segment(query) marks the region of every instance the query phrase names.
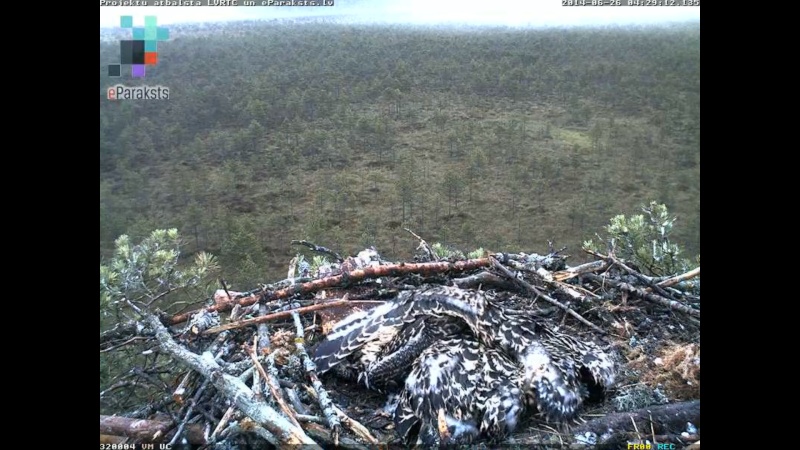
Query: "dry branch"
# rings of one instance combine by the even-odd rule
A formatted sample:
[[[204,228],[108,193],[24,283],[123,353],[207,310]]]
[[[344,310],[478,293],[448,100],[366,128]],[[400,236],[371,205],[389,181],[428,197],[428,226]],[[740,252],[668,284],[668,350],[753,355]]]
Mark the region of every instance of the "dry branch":
[[[263,322],[258,325],[258,349],[260,353],[265,355],[271,353],[270,345],[269,332],[269,328],[266,322]],[[268,311],[266,305],[262,304],[259,307],[259,316],[263,317],[268,315]]]
[[[564,281],[582,274],[601,271],[607,267],[607,263],[604,261],[596,261],[584,264],[553,273],[554,280],[559,281]]]
[[[183,378],[179,385],[173,392],[172,397],[175,402],[180,405],[183,405],[185,398],[186,390],[190,380],[197,372],[189,371]]]
[[[608,285],[639,297],[654,303],[664,306],[673,310],[685,313],[698,318],[700,317],[700,310],[694,309],[682,303],[662,297],[631,285],[606,277],[599,276],[594,274],[586,274],[587,279],[593,281],[600,286]]]
[[[295,313],[301,313],[303,314],[328,308],[347,305],[350,300],[343,299],[332,301],[299,308],[292,310],[278,312],[250,319],[243,320],[219,326],[206,330],[203,334],[213,334],[228,330],[236,329],[259,324],[269,321],[288,317]]]
[[[408,228],[404,228],[405,231],[409,233],[420,241],[420,242],[417,248],[419,250],[421,249],[426,252],[429,259],[433,261],[437,261],[440,259],[436,255],[431,246],[421,237],[409,229]]]
[[[182,435],[184,430],[185,429],[197,403],[201,396],[204,392],[208,384],[209,380],[207,378],[202,384],[195,394],[187,408],[183,418],[180,423],[173,437],[169,443],[170,445],[174,445],[177,441]]]
[[[226,411],[221,419],[218,423],[211,435],[208,441],[212,443],[216,441],[216,437],[224,430],[233,416],[235,411],[234,407],[229,407]]]
[[[359,422],[353,419],[346,414],[341,409],[334,405],[333,404],[333,409],[343,424],[349,428],[355,434],[371,444],[377,444],[380,442],[369,432],[368,428]],[[311,397],[317,398],[317,394],[311,387],[305,386],[307,392]]]
[[[671,286],[672,286],[686,280],[694,278],[700,275],[700,267],[698,267],[686,273],[667,279],[656,284],[659,286],[665,288]]]
[[[300,356],[307,374],[312,383],[313,388],[323,414],[331,430],[334,437],[334,442],[338,442],[338,438],[340,430],[340,422],[334,410],[334,406],[327,391],[324,388],[316,373],[316,366],[309,356],[305,349],[305,342],[304,331],[300,317],[297,312],[292,312],[292,315],[296,329],[295,342],[296,351]]]
[[[255,348],[253,348],[250,355],[256,369],[264,379],[275,401],[286,416],[295,426],[300,427],[299,423],[295,417],[295,413],[291,409],[285,401],[281,393],[281,391],[275,379],[274,375],[266,372],[258,359]]]

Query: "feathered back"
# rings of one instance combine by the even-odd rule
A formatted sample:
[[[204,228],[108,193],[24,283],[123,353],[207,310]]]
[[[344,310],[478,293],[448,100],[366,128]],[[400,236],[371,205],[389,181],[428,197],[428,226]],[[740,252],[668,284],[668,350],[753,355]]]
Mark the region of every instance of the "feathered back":
[[[415,362],[411,372],[407,378],[395,415],[397,433],[408,443],[412,441],[416,430],[417,442],[426,448],[444,444],[467,444],[480,436],[495,438],[504,436],[515,428],[525,408],[522,391],[518,388],[520,369],[505,353],[484,346],[469,334],[438,341],[425,350]]]

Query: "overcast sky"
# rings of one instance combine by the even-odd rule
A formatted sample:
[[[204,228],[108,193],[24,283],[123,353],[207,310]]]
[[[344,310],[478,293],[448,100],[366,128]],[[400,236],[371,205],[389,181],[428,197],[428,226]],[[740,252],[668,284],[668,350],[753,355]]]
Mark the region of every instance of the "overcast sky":
[[[120,15],[134,15],[134,25],[144,26],[143,16],[155,14],[159,25],[178,23],[247,20],[320,15],[346,15],[352,20],[362,22],[380,22],[420,24],[455,23],[518,26],[531,25],[535,26],[572,25],[645,24],[693,20],[700,21],[700,8],[676,6],[670,7],[565,7],[560,0],[336,0],[336,7],[207,7],[203,6],[165,7],[100,7],[100,27],[118,27]]]

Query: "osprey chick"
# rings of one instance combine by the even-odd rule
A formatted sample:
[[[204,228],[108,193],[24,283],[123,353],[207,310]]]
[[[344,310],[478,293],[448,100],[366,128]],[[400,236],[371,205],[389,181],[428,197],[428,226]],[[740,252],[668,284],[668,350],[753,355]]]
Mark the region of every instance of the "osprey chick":
[[[490,295],[482,292],[448,287],[437,287],[423,292],[403,293],[396,299],[370,311],[353,314],[338,324],[317,349],[315,356],[320,374],[339,366],[338,373],[357,380],[369,388],[383,391],[397,386],[402,389],[395,415],[396,431],[409,443],[416,433],[418,442],[426,446],[447,443],[467,443],[477,438],[501,438],[514,430],[523,414],[529,410],[538,410],[547,421],[564,422],[573,419],[584,400],[592,390],[600,391],[613,385],[615,368],[611,357],[596,345],[551,330],[524,312],[507,310]]]

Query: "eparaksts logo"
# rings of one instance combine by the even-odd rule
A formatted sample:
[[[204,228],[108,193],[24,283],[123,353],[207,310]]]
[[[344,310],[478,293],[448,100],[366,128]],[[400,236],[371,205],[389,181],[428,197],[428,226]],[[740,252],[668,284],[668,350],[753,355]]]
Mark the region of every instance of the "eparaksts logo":
[[[119,84],[108,88],[107,93],[108,100],[169,100],[169,88],[162,86],[126,86]]]

